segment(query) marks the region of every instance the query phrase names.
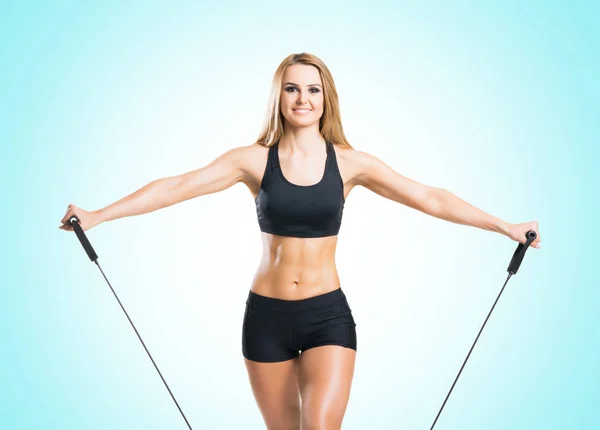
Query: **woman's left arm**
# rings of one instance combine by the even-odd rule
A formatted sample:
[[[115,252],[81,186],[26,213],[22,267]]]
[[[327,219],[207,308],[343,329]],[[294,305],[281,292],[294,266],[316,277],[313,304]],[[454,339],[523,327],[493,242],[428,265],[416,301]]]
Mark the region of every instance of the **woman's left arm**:
[[[417,182],[398,173],[385,163],[373,155],[360,151],[353,151],[355,166],[354,185],[361,185],[377,194],[437,218],[455,223],[479,228],[500,233],[520,243],[526,243],[525,233],[529,230],[534,230],[537,234],[537,238],[532,242],[531,247],[540,248],[541,237],[538,230],[538,225],[536,221],[518,224],[512,224],[504,221],[481,210],[465,201],[446,189],[430,186]]]

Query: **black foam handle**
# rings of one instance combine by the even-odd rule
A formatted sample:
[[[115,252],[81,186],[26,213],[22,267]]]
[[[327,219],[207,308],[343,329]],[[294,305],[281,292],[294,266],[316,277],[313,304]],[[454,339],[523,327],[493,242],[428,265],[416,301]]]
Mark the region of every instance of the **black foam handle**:
[[[526,234],[526,239],[527,239],[525,244],[519,243],[515,251],[508,267],[507,271],[512,275],[516,274],[520,266],[526,252],[530,245],[537,237],[537,233],[533,230],[529,230]]]
[[[83,230],[79,224],[79,219],[74,215],[69,218],[69,223],[73,228],[79,240],[91,261],[95,263],[98,258],[97,255],[85,234]]]

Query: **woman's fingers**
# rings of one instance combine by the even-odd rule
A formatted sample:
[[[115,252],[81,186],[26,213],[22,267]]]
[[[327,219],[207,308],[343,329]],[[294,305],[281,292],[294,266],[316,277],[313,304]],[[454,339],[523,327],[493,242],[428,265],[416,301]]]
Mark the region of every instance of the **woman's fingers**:
[[[73,215],[77,215],[78,209],[75,205],[71,204],[69,204],[69,205],[65,213],[65,214],[61,220],[61,222],[63,225],[59,227],[61,229],[67,231],[73,231],[73,227],[69,224],[69,220]]]
[[[65,214],[61,220],[62,225],[63,224],[67,224],[67,222],[71,215],[73,209],[73,205],[69,204],[65,213]]]

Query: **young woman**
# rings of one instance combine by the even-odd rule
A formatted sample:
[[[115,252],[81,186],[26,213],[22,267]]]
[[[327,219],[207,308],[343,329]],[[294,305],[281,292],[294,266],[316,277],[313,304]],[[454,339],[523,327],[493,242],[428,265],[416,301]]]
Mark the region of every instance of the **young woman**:
[[[255,143],[230,149],[206,166],[177,176],[158,179],[104,208],[89,212],[70,204],[59,228],[71,231],[68,220],[73,214],[79,218],[81,227],[86,230],[106,221],[147,213],[200,196],[221,191],[241,182],[247,186],[255,200],[258,222],[262,234],[263,254],[248,295],[242,330],[242,350],[254,396],[268,429],[312,429],[327,430],[340,429],[350,394],[357,348],[356,326],[348,301],[340,286],[335,263],[336,244],[346,198],[354,187],[360,185],[382,196],[438,218],[503,234],[513,240],[524,243],[527,230],[535,230],[539,235],[531,246],[539,248],[540,236],[536,222],[509,224],[474,207],[445,189],[424,185],[401,175],[373,155],[352,149],[343,132],[336,89],[331,73],[321,59],[306,53],[289,55],[279,66],[274,75],[268,114],[260,137]]]

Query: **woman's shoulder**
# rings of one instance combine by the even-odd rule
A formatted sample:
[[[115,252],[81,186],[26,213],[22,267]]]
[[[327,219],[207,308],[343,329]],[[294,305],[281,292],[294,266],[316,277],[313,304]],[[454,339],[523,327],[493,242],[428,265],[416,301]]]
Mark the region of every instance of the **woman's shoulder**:
[[[340,172],[347,182],[352,182],[360,172],[361,167],[364,162],[363,160],[368,154],[350,147],[345,147],[338,145],[333,145],[335,150],[336,158]]]
[[[233,148],[229,151],[233,153],[238,161],[239,166],[244,173],[245,183],[251,187],[260,182],[259,178],[261,178],[266,164],[269,148],[258,143],[254,142],[254,143],[242,145]]]
[[[227,152],[230,155],[241,163],[243,167],[247,167],[256,163],[259,162],[266,157],[268,152],[269,148],[264,146],[257,143],[252,143],[250,144],[244,144],[230,148]]]
[[[343,147],[339,146],[335,146],[336,152],[336,156],[342,163],[346,164],[349,168],[359,170],[364,169],[365,167],[381,161],[380,159],[371,153],[353,148]]]

